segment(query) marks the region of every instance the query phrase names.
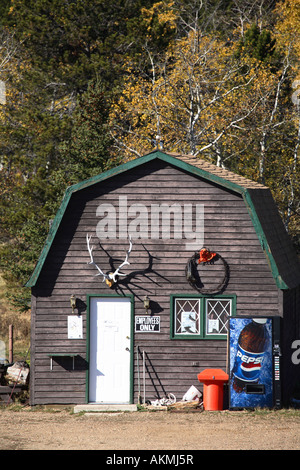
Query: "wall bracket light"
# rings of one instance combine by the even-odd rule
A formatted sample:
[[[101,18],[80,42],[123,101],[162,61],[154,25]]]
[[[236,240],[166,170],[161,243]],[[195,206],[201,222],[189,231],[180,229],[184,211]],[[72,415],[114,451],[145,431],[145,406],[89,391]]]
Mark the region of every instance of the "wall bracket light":
[[[148,311],[150,307],[150,300],[148,296],[145,296],[143,300],[144,308],[145,308],[147,315],[148,313]]]
[[[74,313],[74,311],[76,307],[76,297],[73,293],[70,298],[70,302],[72,310],[73,315]]]

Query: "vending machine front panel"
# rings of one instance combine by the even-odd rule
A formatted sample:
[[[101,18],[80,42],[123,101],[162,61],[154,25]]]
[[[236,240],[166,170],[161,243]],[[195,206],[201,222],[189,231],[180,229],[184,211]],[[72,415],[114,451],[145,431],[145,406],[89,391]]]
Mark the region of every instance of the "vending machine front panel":
[[[229,381],[229,403],[230,408],[242,408],[273,407],[273,325],[272,318],[252,317],[231,317],[229,320],[229,364],[230,368]]]

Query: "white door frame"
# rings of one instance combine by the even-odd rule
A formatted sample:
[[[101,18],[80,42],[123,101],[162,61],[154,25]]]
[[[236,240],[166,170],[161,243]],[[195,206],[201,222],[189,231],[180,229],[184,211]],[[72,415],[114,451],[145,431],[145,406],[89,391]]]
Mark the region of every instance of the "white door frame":
[[[130,352],[129,350],[130,358],[130,369],[129,373],[130,375],[129,379],[130,383],[130,390],[129,394],[130,398],[129,404],[133,404],[133,364],[134,356],[133,352],[134,348],[134,323],[133,319],[134,315],[134,295],[128,295],[122,296],[115,294],[107,294],[109,295],[101,294],[88,294],[87,297],[87,358],[88,364],[87,368],[86,385],[86,403],[89,403],[90,392],[89,388],[90,368],[90,345],[91,347],[90,322],[91,318],[90,317],[91,307],[90,309],[91,299],[93,298],[106,299],[104,298],[110,299],[114,298],[116,299],[126,298],[130,299],[131,308],[130,323],[130,337],[129,344]]]

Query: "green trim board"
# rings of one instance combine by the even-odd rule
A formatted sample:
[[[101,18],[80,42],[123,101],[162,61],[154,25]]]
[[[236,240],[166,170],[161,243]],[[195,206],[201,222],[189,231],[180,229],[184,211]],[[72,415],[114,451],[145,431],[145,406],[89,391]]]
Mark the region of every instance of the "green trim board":
[[[213,339],[222,340],[227,340],[227,333],[215,334],[207,332],[207,327],[206,323],[207,315],[207,304],[210,299],[213,302],[230,300],[230,316],[236,316],[236,294],[212,295],[188,294],[170,294],[170,339],[174,340],[178,339],[182,340],[215,340]],[[176,313],[175,303],[177,300],[189,303],[189,301],[199,301],[199,333],[179,333],[175,331],[175,327],[176,321],[175,317]],[[185,313],[189,313],[187,309]]]
[[[89,375],[90,353],[90,298],[123,298],[125,297],[130,299],[131,307],[130,344],[130,404],[134,404],[134,388],[133,390],[134,382],[133,378],[134,374],[134,295],[132,294],[121,295],[115,294],[87,294],[86,298],[87,300],[87,306],[86,329],[86,358],[88,366],[86,370],[86,404],[89,403]]]
[[[256,190],[252,188],[249,192],[249,180],[240,176],[235,177],[239,181],[239,185],[232,177],[233,173],[227,172],[231,176],[226,177],[226,170],[221,171],[222,176],[211,170],[197,166],[181,159],[179,155],[175,156],[159,151],[154,151],[150,153],[130,161],[119,166],[69,187],[66,191],[60,207],[50,228],[49,233],[42,251],[34,270],[30,278],[26,283],[26,287],[34,287],[36,284],[52,244],[63,218],[68,205],[73,194],[98,183],[117,176],[142,165],[158,159],[182,170],[211,182],[241,195],[245,203],[257,234],[258,238],[267,258],[275,281],[278,288],[283,289],[288,289],[289,287],[280,274],[277,264],[269,247],[266,235],[263,230],[250,193]],[[257,184],[258,188],[269,191],[268,188]],[[210,168],[219,168],[210,164]],[[198,161],[194,156],[193,161]]]
[[[289,288],[289,287],[280,275],[278,267],[276,263],[263,229],[253,202],[249,193],[250,192],[245,192],[243,197],[255,230],[262,248],[264,252],[269,263],[270,268],[274,279],[278,288],[284,290]]]

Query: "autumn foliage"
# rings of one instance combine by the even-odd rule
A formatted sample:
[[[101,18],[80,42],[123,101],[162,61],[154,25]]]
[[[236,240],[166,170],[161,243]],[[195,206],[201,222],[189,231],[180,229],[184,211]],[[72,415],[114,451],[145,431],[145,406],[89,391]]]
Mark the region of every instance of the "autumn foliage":
[[[135,2],[40,0],[4,0],[1,5],[0,85],[4,86],[5,96],[0,98],[0,268],[10,286],[11,297],[21,310],[28,308],[28,292],[21,288],[30,275],[65,190],[70,185],[156,148],[171,152],[189,153],[268,185],[271,189],[284,223],[298,248],[300,244],[300,185],[299,162],[300,127],[300,75],[298,58],[300,53],[300,5],[298,0],[252,2],[248,0],[176,0],[164,2],[141,0]]]

